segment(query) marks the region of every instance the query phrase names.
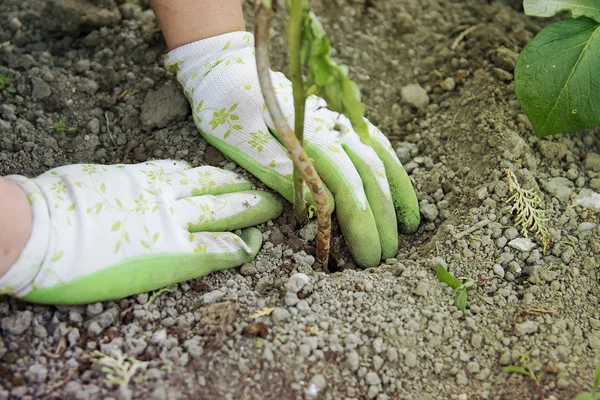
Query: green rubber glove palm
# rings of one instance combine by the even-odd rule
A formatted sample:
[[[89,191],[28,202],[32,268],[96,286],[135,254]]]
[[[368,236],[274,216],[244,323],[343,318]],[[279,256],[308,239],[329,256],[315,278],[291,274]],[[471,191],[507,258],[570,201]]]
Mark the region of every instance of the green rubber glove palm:
[[[205,275],[213,271],[237,266],[254,258],[262,243],[262,233],[255,228],[244,229],[239,236],[228,231],[249,227],[277,217],[282,213],[281,203],[268,192],[251,190],[252,184],[232,172],[206,166],[192,169],[184,162],[164,160],[134,165],[69,165],[49,171],[32,180],[18,175],[5,177],[20,185],[27,194],[33,209],[32,232],[24,250],[18,259],[0,279],[0,293],[7,293],[31,302],[58,304],[77,304],[121,298]]]
[[[381,259],[395,256],[398,248],[398,223],[402,232],[411,233],[419,227],[420,219],[417,199],[411,183],[387,138],[368,121],[373,147],[363,144],[347,119],[337,113],[327,109],[325,101],[315,96],[307,98],[304,139],[304,146],[322,178],[334,196],[336,212],[346,241],[357,263],[364,267],[377,266]],[[252,34],[245,32],[233,32],[192,43],[170,51],[166,61],[166,68],[175,73],[191,104],[196,124],[205,139],[237,163],[289,200],[293,201],[293,187],[291,179],[293,167],[285,149],[277,140],[274,125],[265,106],[257,75]],[[282,73],[272,73],[273,83],[281,106],[291,124],[294,118],[292,86]]]

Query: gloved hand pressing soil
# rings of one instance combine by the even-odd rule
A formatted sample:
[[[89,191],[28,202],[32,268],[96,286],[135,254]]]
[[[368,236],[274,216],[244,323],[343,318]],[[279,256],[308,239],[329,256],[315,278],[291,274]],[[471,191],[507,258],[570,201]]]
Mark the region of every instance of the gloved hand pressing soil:
[[[413,232],[419,227],[420,218],[417,199],[411,183],[387,138],[374,126],[368,122],[373,147],[363,144],[349,122],[344,116],[327,109],[326,101],[315,96],[307,98],[304,139],[304,146],[322,178],[333,194],[337,215],[346,241],[357,263],[364,267],[377,266],[381,259],[395,256],[398,248],[398,223],[403,233]],[[176,74],[190,102],[197,127],[206,140],[248,171],[289,200],[293,201],[292,164],[285,149],[279,142],[269,113],[265,106],[257,75],[252,34],[245,32],[232,32],[193,42],[174,49],[167,55],[166,68]],[[294,116],[292,86],[282,73],[272,73],[273,82],[282,108],[292,124]]]
[[[5,177],[21,186],[31,203],[33,222],[30,236],[19,258],[0,279],[0,293],[7,293],[33,302],[56,304],[79,304],[125,297],[205,275],[213,271],[237,266],[254,258],[262,243],[262,234],[258,229],[249,227],[277,217],[283,212],[280,202],[268,192],[252,190],[251,183],[231,172],[208,166],[191,169],[186,162],[165,160],[132,165],[68,165],[51,170],[33,179],[15,175]],[[243,229],[239,235],[228,231]]]

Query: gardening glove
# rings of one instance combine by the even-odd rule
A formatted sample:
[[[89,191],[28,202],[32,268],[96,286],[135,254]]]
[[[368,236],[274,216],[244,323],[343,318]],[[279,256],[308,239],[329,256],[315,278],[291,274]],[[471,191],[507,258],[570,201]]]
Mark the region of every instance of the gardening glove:
[[[307,100],[303,146],[311,158],[319,174],[334,195],[336,212],[346,241],[358,265],[369,267],[378,265],[381,259],[395,256],[398,246],[398,222],[403,233],[415,232],[420,221],[417,199],[409,179],[386,137],[367,120],[372,147],[362,143],[347,118],[327,109],[325,100],[311,95]],[[171,51],[166,58],[166,68],[176,74],[190,102],[197,127],[205,139],[231,159],[289,200],[293,202],[292,164],[286,150],[276,138],[277,134],[260,89],[255,62],[253,36],[246,32],[233,32],[188,44]],[[294,118],[292,86],[282,73],[272,73],[273,85],[284,113],[292,126]]]
[[[33,212],[33,223],[31,235],[20,257],[0,279],[0,291],[32,302],[52,304],[78,304],[119,298],[152,290],[208,274],[213,271],[237,266],[254,258],[262,243],[262,233],[256,228],[243,229],[239,236],[228,231],[249,227],[277,217],[282,213],[281,203],[268,192],[250,190],[252,185],[246,180],[229,171],[207,166],[191,169],[186,162],[164,160],[132,165],[68,165],[51,170],[33,179],[16,175],[5,177],[20,185],[30,200]]]

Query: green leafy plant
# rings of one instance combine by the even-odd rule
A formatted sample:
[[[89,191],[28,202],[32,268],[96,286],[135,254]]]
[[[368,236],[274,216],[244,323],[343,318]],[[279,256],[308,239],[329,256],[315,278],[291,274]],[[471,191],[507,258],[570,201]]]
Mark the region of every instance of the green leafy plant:
[[[294,164],[293,180],[294,186],[294,207],[297,218],[306,219],[306,208],[304,196],[304,181],[311,191],[315,204],[318,224],[317,247],[316,251],[318,260],[325,268],[328,263],[329,248],[331,232],[331,213],[323,183],[302,145],[304,128],[305,102],[308,96],[317,94],[326,100],[330,109],[346,115],[363,142],[369,143],[368,128],[363,118],[365,108],[361,102],[358,86],[348,78],[348,67],[336,63],[330,56],[330,43],[321,24],[305,0],[286,0],[289,17],[287,28],[289,48],[290,70],[293,92],[295,116],[293,132],[289,127],[278,103],[271,80],[268,49],[270,25],[273,13],[271,0],[261,0],[257,7],[255,34],[256,42],[256,57],[259,80],[265,101],[282,143],[287,149]],[[307,67],[307,80],[304,82],[303,73]]]
[[[541,381],[543,377],[543,373],[544,372],[540,371],[536,373],[536,369],[531,365],[530,355],[533,349],[521,355],[519,361],[519,365],[511,365],[506,367],[501,370],[505,373],[514,373],[523,375],[528,377],[534,382],[539,394],[541,400],[545,399],[543,389],[541,385]]]
[[[51,125],[51,128],[60,134],[69,133],[75,133],[77,130],[77,128],[72,126],[73,127],[67,127],[66,121],[66,117],[62,117]]]
[[[4,75],[0,73],[0,91],[5,90],[10,93],[16,93],[16,88],[10,84],[12,80]]]
[[[446,284],[454,290],[455,300],[454,298],[454,303],[458,309],[462,311],[464,316],[466,313],[466,309],[468,298],[468,291],[472,290],[475,286],[475,280],[468,278],[457,278],[447,271],[445,267],[440,263],[436,268],[436,276],[439,281]]]
[[[570,13],[570,18],[551,24],[538,33],[522,51],[515,67],[515,93],[525,113],[528,117],[536,133],[540,137],[555,134],[587,129],[600,125],[600,57],[600,1],[594,0],[524,0],[524,10],[527,15],[539,17],[551,17],[563,11]]]
[[[600,385],[600,359],[596,366],[594,377],[593,389],[591,393],[589,392],[581,393],[572,400],[600,400],[600,391],[599,393]]]

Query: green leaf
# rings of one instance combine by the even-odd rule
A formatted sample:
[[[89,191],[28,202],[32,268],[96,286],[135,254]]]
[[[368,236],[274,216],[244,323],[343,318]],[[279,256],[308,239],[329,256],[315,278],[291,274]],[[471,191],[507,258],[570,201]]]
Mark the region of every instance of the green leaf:
[[[330,109],[343,114],[348,118],[364,143],[369,143],[369,137],[368,128],[363,119],[365,108],[361,101],[359,86],[348,78],[348,68],[344,65],[337,64],[330,56],[330,43],[323,26],[306,3],[303,10],[303,24],[301,44],[301,56],[303,63],[309,67],[308,81],[317,87],[317,94],[325,99]]]
[[[462,284],[458,279],[448,272],[442,264],[438,264],[436,271],[436,276],[439,281],[446,284],[453,289],[459,288]]]
[[[97,203],[95,209],[96,214],[98,214],[101,210],[103,206],[103,204],[101,203]]]
[[[236,109],[238,105],[238,103],[233,104],[230,108],[229,108],[227,112],[230,113]]]
[[[75,209],[75,203],[72,203],[67,209],[67,211],[71,211]]]
[[[528,376],[530,376],[530,374],[528,370],[520,366],[516,366],[513,365],[509,366],[508,366],[502,369],[502,372],[507,373],[516,373]]]
[[[523,4],[524,8],[525,14],[529,16],[546,17],[551,17],[563,11],[569,12],[575,18],[582,16],[594,19],[598,22],[600,22],[600,2],[597,0],[524,0]]]
[[[111,231],[115,231],[119,229],[120,229],[121,225],[121,221],[118,221],[114,223],[111,228]]]
[[[459,290],[455,298],[455,306],[465,314],[466,313],[467,297],[467,292],[466,288],[462,288],[464,289]]]
[[[106,186],[105,188],[105,183],[102,183],[100,187],[100,191],[103,193],[105,192]]]
[[[145,248],[149,249],[151,248],[150,243],[144,240],[141,240],[140,242]]]
[[[231,40],[227,41],[227,42],[222,49],[223,50],[227,50],[225,49],[229,48],[230,44],[231,44]]]
[[[115,198],[115,201],[117,205],[119,208],[123,208],[122,202],[117,198]]]
[[[6,91],[7,91],[14,94],[15,93],[17,92],[16,88],[12,86],[8,86],[7,88],[6,86]]]
[[[591,393],[587,392],[586,393],[582,393],[576,396],[573,400],[596,400],[600,399],[600,395],[595,396]]]
[[[152,236],[152,243],[156,243],[158,241],[160,234],[161,233],[157,232]]]
[[[119,250],[121,246],[121,242],[122,243],[120,239],[119,241],[117,241],[115,248],[114,253],[117,253]]]
[[[522,51],[515,68],[515,90],[518,100],[533,126],[538,136],[543,136],[592,128],[600,123],[600,81],[597,77],[600,70],[600,24],[590,19],[584,17],[576,19],[570,19],[553,24],[542,30]]]
[[[265,7],[267,9],[271,9],[272,7],[272,0],[260,0],[264,8]]]

